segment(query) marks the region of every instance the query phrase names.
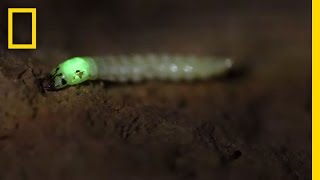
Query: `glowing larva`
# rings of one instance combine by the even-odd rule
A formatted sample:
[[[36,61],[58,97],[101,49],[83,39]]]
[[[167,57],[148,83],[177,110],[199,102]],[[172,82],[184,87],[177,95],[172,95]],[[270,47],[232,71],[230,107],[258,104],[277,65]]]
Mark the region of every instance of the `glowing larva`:
[[[96,79],[120,82],[125,82],[130,81],[135,82],[139,82],[143,80],[165,80],[174,81],[185,80],[187,81],[197,79],[205,79],[211,76],[219,75],[231,68],[233,62],[229,59],[223,59],[208,57],[180,56],[156,55],[151,54],[147,55],[121,56],[89,57],[74,57],[63,62],[53,69],[49,75],[48,81],[43,87],[48,90],[57,90],[69,85],[73,85],[81,83],[87,80],[96,80]]]

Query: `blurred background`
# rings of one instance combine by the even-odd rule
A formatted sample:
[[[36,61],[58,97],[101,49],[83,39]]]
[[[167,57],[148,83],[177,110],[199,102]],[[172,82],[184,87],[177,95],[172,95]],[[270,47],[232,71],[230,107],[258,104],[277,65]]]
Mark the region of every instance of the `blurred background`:
[[[70,1],[56,0],[37,1],[33,0],[6,0],[0,2],[0,85],[1,102],[0,109],[0,179],[107,179],[272,179],[311,179],[311,1],[285,0],[236,1],[198,0],[161,0],[157,1],[141,0]],[[226,78],[188,84],[180,83],[176,84],[156,82],[134,85],[111,85],[87,84],[42,96],[37,89],[31,69],[37,73],[45,73],[64,59],[74,56],[88,55],[129,54],[134,53],[162,53],[225,56],[233,58],[238,65],[246,68]],[[37,50],[7,50],[7,11],[8,7],[37,7]],[[14,42],[31,42],[31,18],[27,16],[15,16],[14,27]]]

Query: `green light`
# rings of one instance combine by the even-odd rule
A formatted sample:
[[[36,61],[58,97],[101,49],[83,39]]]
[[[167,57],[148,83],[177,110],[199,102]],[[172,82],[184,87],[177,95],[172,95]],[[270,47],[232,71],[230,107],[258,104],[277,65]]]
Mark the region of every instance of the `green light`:
[[[72,85],[80,83],[86,80],[88,80],[89,76],[89,72],[88,74],[89,69],[89,65],[85,58],[76,57],[71,59],[65,61],[65,62],[60,65],[61,70],[64,75],[66,80],[68,83],[68,84]]]
[[[70,59],[69,59],[60,64],[59,65],[58,67],[52,70],[51,75],[54,76],[54,80],[55,88],[58,89],[62,88],[68,85],[74,85],[85,81],[89,79],[90,75],[89,71],[90,67],[90,65],[86,57],[75,57]]]

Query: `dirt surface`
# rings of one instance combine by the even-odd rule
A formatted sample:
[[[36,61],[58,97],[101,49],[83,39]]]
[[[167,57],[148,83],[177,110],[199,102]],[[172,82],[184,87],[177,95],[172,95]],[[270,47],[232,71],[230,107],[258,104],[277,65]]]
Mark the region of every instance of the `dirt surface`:
[[[311,10],[310,2],[296,1],[224,1],[150,1],[146,0],[132,1],[116,0],[100,2],[51,0],[47,1],[35,1],[31,0],[15,1],[1,1],[0,8],[1,25],[0,83],[0,179],[185,179],[311,179]],[[202,82],[183,83],[150,82],[138,84],[121,84],[97,82],[91,82],[55,92],[40,93],[35,82],[35,75],[46,73],[58,63],[71,56],[136,53],[163,53],[222,55],[232,57],[240,68],[225,77]],[[38,46],[37,50],[6,50],[6,7],[37,7],[38,14],[37,30]],[[15,37],[21,41],[27,41],[30,34],[22,27],[16,30]]]

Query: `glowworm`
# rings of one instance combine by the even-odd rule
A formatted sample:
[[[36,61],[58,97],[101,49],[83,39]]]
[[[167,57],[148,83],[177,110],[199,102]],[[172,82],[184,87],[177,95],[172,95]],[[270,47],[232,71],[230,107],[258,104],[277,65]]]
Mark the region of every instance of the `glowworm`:
[[[148,54],[150,55],[116,56],[94,57],[75,57],[64,61],[51,71],[43,85],[44,89],[49,90],[57,90],[65,87],[69,85],[75,85],[88,80],[103,80],[119,82],[138,82],[146,80],[157,80],[180,81],[189,81],[197,79],[205,79],[214,76],[221,75],[232,67],[233,63],[232,59],[225,58],[205,57],[169,55],[160,55]]]

